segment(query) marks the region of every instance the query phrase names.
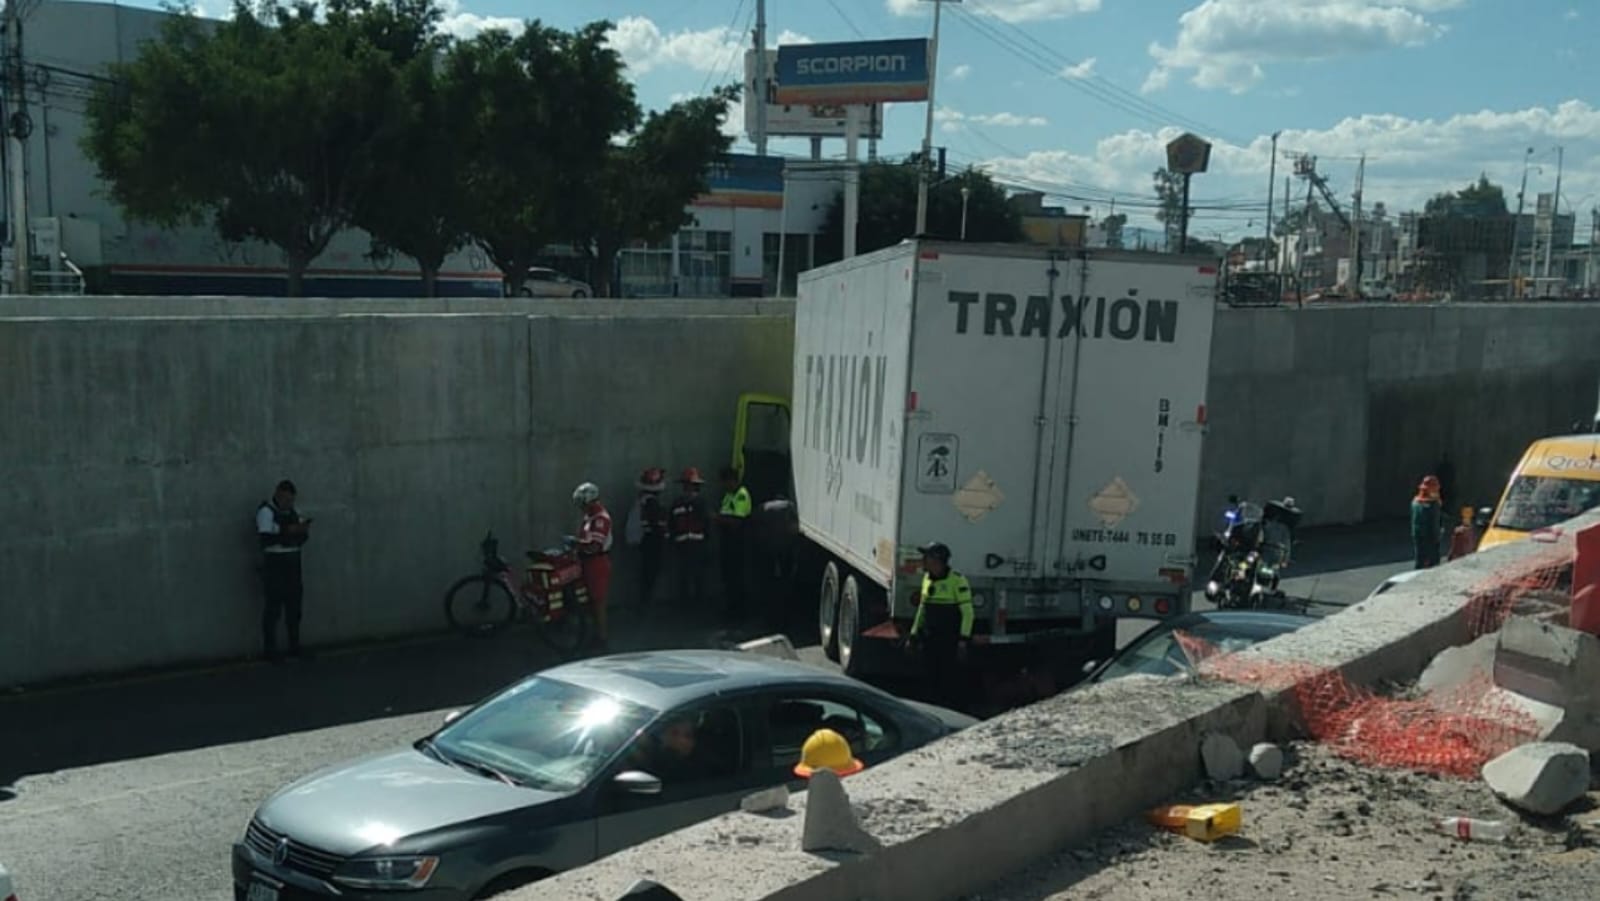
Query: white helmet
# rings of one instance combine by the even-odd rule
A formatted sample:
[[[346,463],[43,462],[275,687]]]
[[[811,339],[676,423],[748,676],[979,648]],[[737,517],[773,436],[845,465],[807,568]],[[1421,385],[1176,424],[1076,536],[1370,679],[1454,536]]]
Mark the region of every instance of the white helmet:
[[[598,486],[591,482],[584,482],[575,489],[572,496],[574,503],[579,506],[586,506],[599,498],[600,492]]]

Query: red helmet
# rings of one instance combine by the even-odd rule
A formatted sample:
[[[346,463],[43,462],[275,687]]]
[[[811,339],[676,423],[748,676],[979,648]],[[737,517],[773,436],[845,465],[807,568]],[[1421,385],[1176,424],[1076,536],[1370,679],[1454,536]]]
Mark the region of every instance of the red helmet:
[[[1425,490],[1436,491],[1440,489],[1440,482],[1436,476],[1432,475],[1427,475],[1421,482],[1420,487]]]
[[[665,484],[665,469],[658,467],[649,467],[642,471],[638,481],[638,486],[641,490],[652,491],[661,490]]]
[[[704,480],[699,469],[692,466],[684,469],[680,478],[680,482],[684,484],[689,484],[700,485],[704,484]]]

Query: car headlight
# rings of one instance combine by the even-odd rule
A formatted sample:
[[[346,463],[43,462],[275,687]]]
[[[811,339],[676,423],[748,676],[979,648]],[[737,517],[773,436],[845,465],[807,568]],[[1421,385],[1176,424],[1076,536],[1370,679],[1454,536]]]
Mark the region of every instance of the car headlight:
[[[335,882],[348,887],[364,889],[420,889],[425,887],[438,865],[438,858],[431,856],[404,856],[397,857],[361,858],[351,860],[339,868],[333,878]]]

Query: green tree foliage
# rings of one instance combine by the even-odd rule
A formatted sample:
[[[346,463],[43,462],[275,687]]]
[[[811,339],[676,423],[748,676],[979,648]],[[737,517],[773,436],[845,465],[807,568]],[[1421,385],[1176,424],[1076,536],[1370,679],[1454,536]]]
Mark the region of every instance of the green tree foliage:
[[[686,210],[689,203],[709,190],[708,173],[715,160],[727,151],[732,141],[721,129],[731,101],[737,97],[737,88],[722,88],[710,95],[676,103],[665,111],[651,113],[626,143],[610,145],[591,200],[575,212],[576,245],[590,255],[595,267],[597,292],[603,297],[612,294],[611,280],[618,252],[631,241],[661,242],[694,220]]]
[[[287,269],[289,294],[300,295],[306,266],[324,250],[332,236],[349,225],[366,189],[382,143],[376,139],[403,110],[403,90],[390,53],[363,36],[319,23],[316,4],[300,0],[288,6],[275,0],[238,1],[230,21],[203,23],[188,11],[174,17],[136,60],[111,66],[111,81],[90,100],[83,146],[117,203],[133,218],[164,225],[210,221],[225,240],[258,239],[280,248]]]
[[[1161,168],[1152,172],[1153,186],[1158,202],[1155,218],[1164,225],[1169,247],[1176,244],[1179,236],[1183,231],[1183,175]],[[1195,242],[1191,241],[1189,245],[1193,246]]]
[[[570,33],[533,21],[515,38],[503,31],[489,31],[453,47],[446,65],[449,78],[476,99],[461,137],[467,160],[463,175],[469,212],[465,229],[503,273],[512,293],[521,293],[529,269],[547,244],[573,236],[572,222],[589,219],[588,206],[599,191],[613,136],[635,129],[641,115],[619,54],[608,43],[611,22],[597,22]]]
[[[1507,216],[1509,211],[1503,189],[1488,180],[1486,174],[1481,174],[1479,180],[1455,192],[1444,192],[1433,197],[1425,205],[1424,216],[1457,216],[1471,218],[1489,218]]]
[[[1014,242],[1022,239],[1021,216],[1008,202],[1005,190],[987,175],[973,168],[929,186],[927,227],[929,237],[953,240],[960,237],[963,200],[960,189],[967,186],[967,240],[977,242]],[[857,253],[866,253],[901,242],[915,233],[918,183],[918,159],[914,156],[904,162],[881,162],[864,165],[861,170],[857,240]],[[819,263],[840,258],[843,252],[843,193],[832,201],[817,239]]]

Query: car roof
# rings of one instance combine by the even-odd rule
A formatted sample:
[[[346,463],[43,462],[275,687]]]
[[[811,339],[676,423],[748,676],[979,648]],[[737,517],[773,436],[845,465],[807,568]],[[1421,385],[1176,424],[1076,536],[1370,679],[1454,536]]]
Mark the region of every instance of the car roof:
[[[1314,622],[1319,621],[1320,617],[1307,614],[1262,610],[1209,610],[1205,611],[1193,611],[1168,622],[1168,627],[1177,628],[1203,622],[1227,625],[1232,624],[1247,627],[1278,627],[1288,630],[1297,629]]]
[[[841,688],[893,698],[836,672],[804,663],[737,651],[687,649],[616,654],[568,663],[541,672],[538,676],[562,681],[631,701],[658,710],[667,710],[715,695],[783,683]]]
[[[1600,480],[1600,467],[1583,467],[1555,468],[1547,465],[1550,456],[1558,456],[1577,459],[1587,463],[1600,449],[1600,434],[1576,434],[1572,435],[1547,437],[1533,442],[1528,448],[1515,474],[1587,480]]]

